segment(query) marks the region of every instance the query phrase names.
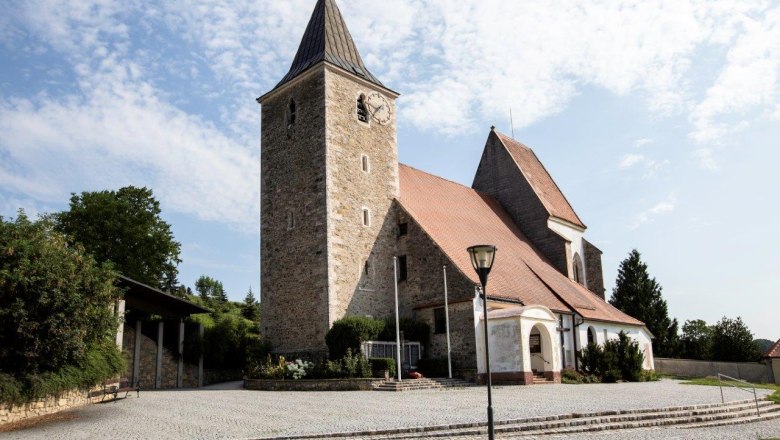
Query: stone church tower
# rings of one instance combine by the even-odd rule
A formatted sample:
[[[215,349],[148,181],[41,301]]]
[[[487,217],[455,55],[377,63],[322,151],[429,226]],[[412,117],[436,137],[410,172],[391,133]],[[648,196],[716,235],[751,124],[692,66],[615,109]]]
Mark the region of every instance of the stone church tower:
[[[389,316],[392,312],[393,288],[392,248],[395,244],[396,226],[392,207],[399,190],[395,114],[396,93],[386,87],[367,70],[334,0],[318,0],[289,71],[274,89],[257,99],[262,106],[261,153],[261,287],[262,331],[278,353],[312,353],[326,350],[324,337],[333,322],[347,315]]]

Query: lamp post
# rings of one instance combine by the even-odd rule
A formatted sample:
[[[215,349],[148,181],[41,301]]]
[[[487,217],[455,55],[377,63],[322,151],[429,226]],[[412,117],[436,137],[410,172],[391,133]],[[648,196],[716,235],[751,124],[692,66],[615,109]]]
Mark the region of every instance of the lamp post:
[[[492,381],[490,368],[489,351],[488,319],[487,308],[487,299],[486,286],[488,279],[488,275],[493,265],[495,255],[496,247],[492,245],[475,245],[467,249],[470,255],[472,265],[477,273],[482,287],[482,293],[484,326],[485,360],[487,382],[488,404],[487,410],[488,420],[488,439],[494,440],[494,426],[492,404]]]

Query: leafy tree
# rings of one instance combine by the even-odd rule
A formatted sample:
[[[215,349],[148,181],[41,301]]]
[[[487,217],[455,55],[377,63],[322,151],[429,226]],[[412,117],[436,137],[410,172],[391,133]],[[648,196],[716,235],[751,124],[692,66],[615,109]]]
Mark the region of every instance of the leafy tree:
[[[682,327],[682,336],[680,339],[681,351],[680,356],[689,359],[707,360],[711,358],[712,339],[713,329],[704,320],[698,319],[694,320],[687,320]]]
[[[114,284],[116,277],[108,263],[99,264],[79,245],[71,246],[63,235],[54,231],[53,225],[47,220],[31,222],[21,210],[14,221],[6,221],[0,216],[0,371],[17,377],[43,372],[55,372],[65,367],[85,365],[91,362],[87,357],[91,350],[109,340],[116,330],[117,322],[110,305],[118,298],[120,293]]]
[[[753,334],[738,316],[735,320],[724,317],[713,327],[712,336],[712,359],[718,361],[749,362],[759,361],[761,354],[758,350],[757,346],[753,343]]]
[[[82,192],[80,195],[72,194],[68,211],[57,213],[52,216],[58,231],[67,234],[74,241],[82,244],[85,250],[99,262],[111,261],[118,272],[132,279],[169,291],[175,287],[178,273],[177,266],[180,261],[180,243],[174,240],[169,224],[161,219],[159,202],[154,198],[151,189],[128,186],[115,191]]]
[[[255,298],[252,290],[250,286],[242,306],[242,316],[245,318],[254,322],[259,322],[260,318],[260,314],[259,303]]]
[[[677,332],[678,326],[677,319],[669,319],[667,303],[662,296],[662,288],[654,278],[650,278],[646,264],[642,262],[640,253],[634,248],[627,258],[621,262],[615,286],[609,302],[618,309],[644,322],[647,327],[655,337],[652,342],[654,355],[661,357],[674,355],[677,350]]]
[[[755,342],[754,343],[757,347],[758,351],[763,355],[765,353],[773,346],[775,342],[767,339],[757,339],[753,341]]]
[[[210,301],[220,304],[224,304],[228,302],[228,298],[223,285],[221,282],[208,276],[202,275],[196,280],[195,289],[198,293],[200,297],[208,303]]]

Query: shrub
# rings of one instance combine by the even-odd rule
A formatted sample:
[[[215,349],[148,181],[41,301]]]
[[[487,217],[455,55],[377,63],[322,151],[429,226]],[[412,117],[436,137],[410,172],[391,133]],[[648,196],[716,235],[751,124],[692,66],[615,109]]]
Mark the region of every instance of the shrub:
[[[604,352],[601,346],[593,343],[591,343],[580,353],[581,367],[585,373],[590,374],[597,375],[601,373],[601,367],[603,360]]]
[[[340,360],[342,367],[342,373],[348,378],[366,378],[371,377],[371,367],[367,359],[359,351],[354,355],[351,349],[347,349],[347,352],[344,357]]]
[[[284,375],[286,379],[295,379],[293,380],[301,379],[307,376],[307,374],[313,367],[313,363],[299,359],[297,359],[293,362],[286,362]]]
[[[86,390],[107,379],[117,376],[125,371],[125,361],[118,349],[111,341],[107,341],[89,347],[84,359],[76,365],[65,366],[56,371],[24,374],[17,377],[8,374],[0,373],[0,403],[7,404],[19,404],[50,396],[56,397],[65,392],[75,389]]]
[[[416,369],[426,377],[447,377],[449,373],[447,358],[435,358],[419,359]]]
[[[285,377],[286,365],[284,357],[280,356],[275,359],[269,354],[266,358],[264,362],[252,365],[250,370],[247,373],[248,377],[264,379],[282,379]]]
[[[385,326],[385,321],[366,317],[356,316],[352,316],[343,318],[334,322],[332,327],[326,335],[326,344],[328,345],[329,353],[331,359],[338,359],[342,358],[347,354],[348,350],[352,353],[360,353],[361,349],[361,343],[365,341],[377,339]]]
[[[429,346],[431,330],[429,325],[423,322],[401,317],[399,321],[401,331],[404,333],[404,339],[411,341],[419,341],[426,350]],[[378,339],[384,341],[396,341],[395,319],[387,319],[382,332],[378,335]]]
[[[588,374],[599,376],[603,382],[615,382],[619,380],[634,381],[640,381],[642,377],[642,366],[644,359],[637,342],[629,338],[622,330],[616,339],[607,341],[603,347],[591,343],[580,354],[583,371]]]
[[[570,368],[566,368],[561,371],[561,379],[562,383],[567,384],[580,384],[584,382],[583,375],[575,370]]]
[[[659,380],[659,376],[657,374],[654,370],[642,370],[639,379],[640,382],[658,381]]]
[[[6,221],[0,216],[0,371],[18,378],[26,374],[55,372],[69,365],[78,365],[84,361],[91,347],[112,337],[118,325],[111,306],[119,297],[120,291],[114,285],[116,277],[108,264],[99,265],[78,245],[70,246],[64,236],[54,231],[50,222],[43,220],[31,222],[21,210],[15,221]]]
[[[381,377],[378,375],[384,371],[387,371],[390,377],[395,377],[396,373],[396,364],[394,359],[390,358],[369,358],[368,361],[371,366],[373,377]]]

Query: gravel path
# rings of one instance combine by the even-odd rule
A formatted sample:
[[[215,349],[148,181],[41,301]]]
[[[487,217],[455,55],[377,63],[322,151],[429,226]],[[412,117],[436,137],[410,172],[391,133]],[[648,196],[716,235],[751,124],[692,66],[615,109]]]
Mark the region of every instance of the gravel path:
[[[485,419],[486,393],[483,387],[403,392],[267,392],[242,390],[240,381],[196,390],[142,391],[140,398],[129,398],[115,402],[88,406],[75,411],[76,419],[49,423],[0,435],[0,439],[63,439],[104,438],[107,433],[115,433],[122,438],[243,438],[310,433],[321,433],[480,421]],[[497,420],[514,418],[616,409],[655,408],[688,404],[714,403],[721,402],[718,387],[681,385],[672,379],[652,383],[522,386],[494,386],[494,411]],[[726,390],[726,400],[740,400],[749,397],[745,392]],[[648,438],[668,437],[664,431],[646,431]],[[767,432],[780,435],[779,422],[767,426]],[[741,427],[719,428],[717,438],[725,438],[722,434]],[[749,438],[756,438],[751,429],[759,424],[744,426]],[[690,435],[691,431],[668,430],[675,435]],[[640,432],[625,437],[638,440],[644,438]],[[607,434],[610,438],[618,438],[614,432]],[[603,438],[596,435],[587,438]]]

